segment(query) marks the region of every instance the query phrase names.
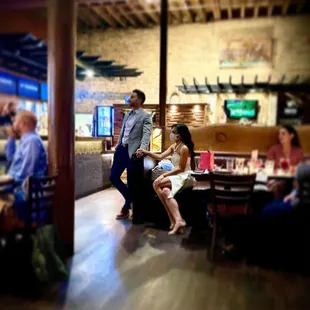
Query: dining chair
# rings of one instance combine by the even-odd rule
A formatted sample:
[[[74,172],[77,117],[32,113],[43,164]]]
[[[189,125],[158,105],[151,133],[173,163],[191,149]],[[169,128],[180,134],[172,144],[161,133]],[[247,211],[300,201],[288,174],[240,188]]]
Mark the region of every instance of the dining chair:
[[[46,224],[52,223],[53,212],[52,207],[54,202],[56,189],[57,176],[45,176],[41,177],[29,177],[28,195],[27,212],[27,217],[25,223],[25,228],[28,232],[32,230],[32,228]]]
[[[211,195],[211,201],[212,207],[208,208],[211,215],[212,227],[211,247],[208,252],[209,260],[214,261],[214,254],[216,243],[218,224],[218,217],[222,215],[229,209],[228,216],[231,214],[240,214],[240,209],[245,216],[249,211],[249,204],[253,191],[256,178],[256,174],[244,175],[225,174],[218,172],[210,173]],[[224,207],[224,213],[219,212],[219,208]]]

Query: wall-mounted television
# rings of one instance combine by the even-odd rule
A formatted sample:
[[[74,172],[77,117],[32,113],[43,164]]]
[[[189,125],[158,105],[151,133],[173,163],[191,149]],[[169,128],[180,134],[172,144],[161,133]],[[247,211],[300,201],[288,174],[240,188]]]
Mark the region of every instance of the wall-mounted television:
[[[110,137],[114,135],[114,108],[109,106],[97,106],[96,109],[96,136],[101,137]]]
[[[257,119],[258,115],[258,100],[234,99],[232,100],[225,100],[224,105],[224,110],[226,114],[228,119],[235,119],[237,120],[242,118],[253,119],[251,120]]]
[[[12,95],[16,95],[17,87],[17,81],[15,76],[9,73],[2,71],[0,71],[0,93],[2,93]]]
[[[43,101],[48,101],[48,88],[47,83],[40,83],[40,99]]]
[[[22,97],[33,99],[40,99],[39,87],[39,83],[33,80],[22,78],[18,78],[18,94],[21,98]]]

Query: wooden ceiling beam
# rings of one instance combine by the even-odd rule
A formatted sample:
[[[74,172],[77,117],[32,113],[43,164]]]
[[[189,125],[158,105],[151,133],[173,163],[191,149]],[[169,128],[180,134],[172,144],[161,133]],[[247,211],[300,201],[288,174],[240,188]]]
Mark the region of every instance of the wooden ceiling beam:
[[[91,6],[90,9],[91,10],[97,14],[103,21],[113,28],[115,28],[117,25],[117,21],[114,19],[108,14],[107,14],[102,6]]]
[[[271,2],[268,6],[268,12],[267,14],[270,18],[272,15],[273,9],[273,5]]]
[[[134,17],[126,11],[126,5],[122,4],[118,5],[117,7],[120,12],[124,17],[132,26],[137,27],[137,23]]]
[[[259,13],[259,6],[257,3],[254,8],[254,18],[257,18]]]
[[[157,25],[160,23],[159,19],[159,15],[155,12],[150,11],[150,7],[145,4],[144,4],[142,0],[136,0],[138,5],[144,10],[146,15]]]
[[[213,7],[212,11],[214,16],[214,19],[217,20],[221,19],[221,15],[220,4],[219,0],[214,0]]]
[[[39,22],[33,18],[29,18],[25,11],[18,11],[12,10],[14,11],[0,11],[0,33],[21,33],[26,32],[32,33],[36,37],[45,41],[47,41],[47,22]]]
[[[243,20],[245,17],[245,5],[243,4],[240,9],[240,16]]]
[[[147,19],[142,12],[138,12],[134,13],[134,14],[143,26],[148,26],[148,21]],[[131,10],[133,13],[135,10],[136,0],[128,0],[127,3],[127,5]]]
[[[200,21],[205,22],[207,21],[206,17],[206,13],[202,7],[203,3],[200,3],[200,0],[188,0],[189,4],[195,7],[193,10],[196,15],[199,16]]]
[[[288,0],[285,0],[282,6],[282,14],[283,16],[287,15],[288,7],[289,9],[290,3],[292,1]]]
[[[118,24],[125,28],[127,27],[127,22],[125,18],[119,12],[115,10],[115,5],[105,5],[104,7],[107,12],[118,22]]]
[[[185,2],[185,0],[178,0],[174,1],[176,8],[177,6],[179,11],[180,9],[183,17],[183,22],[193,22],[192,15],[191,15]]]
[[[80,16],[84,22],[85,22],[90,26],[93,28],[103,27],[102,26],[102,19],[101,19],[96,15],[87,7],[85,6],[80,6],[78,12],[78,16]]]
[[[176,6],[174,1],[169,3],[168,2],[169,7],[169,11],[171,15],[176,21],[181,22],[182,20],[182,15],[179,9],[178,10],[178,6]]]

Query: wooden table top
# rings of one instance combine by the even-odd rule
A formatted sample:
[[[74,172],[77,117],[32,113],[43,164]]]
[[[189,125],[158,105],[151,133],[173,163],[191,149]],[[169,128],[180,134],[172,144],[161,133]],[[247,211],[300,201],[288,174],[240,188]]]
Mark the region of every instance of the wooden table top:
[[[0,186],[9,185],[7,184],[12,184],[14,181],[13,177],[12,177],[8,175],[1,175],[0,178]]]
[[[260,182],[265,182],[268,180],[273,180],[271,179],[278,180],[291,180],[295,178],[295,175],[290,173],[288,174],[276,173],[272,174],[268,174],[258,173],[257,176],[257,181]],[[192,171],[192,176],[196,178],[197,180],[206,181],[204,180],[209,180],[210,173],[208,171],[206,172],[202,172],[194,171],[193,173]],[[222,171],[217,171],[215,172],[226,174],[231,174],[231,172],[229,172],[226,170],[220,170]]]

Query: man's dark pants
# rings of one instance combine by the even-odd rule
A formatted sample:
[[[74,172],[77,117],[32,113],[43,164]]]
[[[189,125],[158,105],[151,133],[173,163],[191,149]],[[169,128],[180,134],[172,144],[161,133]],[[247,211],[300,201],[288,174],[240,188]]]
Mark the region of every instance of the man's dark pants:
[[[113,163],[111,170],[110,181],[122,195],[125,200],[124,209],[130,210],[130,205],[132,201],[132,197],[130,189],[132,174],[132,163],[128,153],[128,146],[119,145],[115,151]],[[127,182],[128,186],[121,180],[121,176],[126,168],[127,170]]]
[[[143,181],[144,169],[144,158],[138,158],[135,154],[130,160],[128,153],[128,146],[119,145],[115,151],[113,164],[112,166],[110,179],[112,184],[114,185],[123,196],[125,200],[124,208],[129,210],[131,202],[133,205],[133,220],[137,222],[137,223],[142,220],[144,211],[143,208],[143,203],[145,198],[144,193],[144,185]],[[127,185],[124,184],[120,178],[125,169],[127,169]]]

